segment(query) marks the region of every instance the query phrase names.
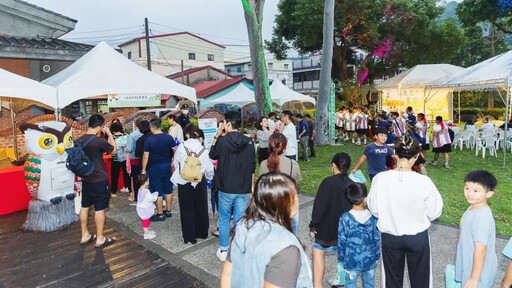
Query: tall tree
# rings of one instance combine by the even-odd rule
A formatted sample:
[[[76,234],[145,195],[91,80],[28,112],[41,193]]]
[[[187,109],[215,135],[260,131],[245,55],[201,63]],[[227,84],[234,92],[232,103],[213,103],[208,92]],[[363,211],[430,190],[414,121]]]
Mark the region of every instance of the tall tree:
[[[325,0],[324,10],[323,31],[323,36],[322,59],[317,107],[316,118],[317,127],[316,142],[318,144],[327,144],[329,141],[329,125],[328,108],[331,86],[331,73],[333,52],[334,40],[334,4],[335,0]]]
[[[343,82],[353,78],[353,74],[348,70],[349,65],[356,65],[356,88],[369,83],[401,67],[411,67],[418,64],[447,62],[451,60],[457,51],[463,36],[462,31],[450,22],[439,23],[438,19],[444,9],[436,5],[436,0],[375,0],[371,1],[351,0],[335,0],[334,36],[336,44],[333,48],[333,76]],[[317,33],[322,27],[321,7],[325,3],[321,0],[281,0],[278,7],[279,13],[276,18],[276,23],[272,40],[266,42],[267,48],[280,59],[286,57],[286,49],[293,47],[303,54],[318,52],[321,48],[322,42]],[[353,56],[359,51],[363,58],[357,59]],[[354,96],[359,94],[355,88],[353,95],[347,96]],[[349,101],[354,101],[356,97],[349,97]]]
[[[254,87],[256,101],[259,117],[266,116],[271,111],[272,106],[269,88],[268,77],[263,42],[262,32],[264,0],[241,0],[243,6],[249,40],[251,61],[252,65],[252,72]]]
[[[488,22],[490,23],[499,30],[507,34],[512,34],[512,2],[509,0],[465,0],[459,4],[456,10],[457,16],[464,26],[471,27],[483,22]]]

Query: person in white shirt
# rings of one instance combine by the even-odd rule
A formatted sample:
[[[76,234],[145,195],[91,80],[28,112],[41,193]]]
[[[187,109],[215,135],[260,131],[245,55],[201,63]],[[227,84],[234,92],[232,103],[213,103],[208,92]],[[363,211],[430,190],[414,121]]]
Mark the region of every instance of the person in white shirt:
[[[276,128],[276,124],[275,119],[277,115],[275,112],[270,112],[268,115],[267,122],[268,120],[268,130],[271,131],[272,134]]]
[[[209,157],[209,151],[203,147],[204,138],[204,134],[201,129],[197,128],[190,133],[189,139],[179,145],[173,159],[174,171],[171,178],[171,182],[178,187],[178,197],[180,209],[182,232],[185,243],[197,244],[197,238],[206,239],[208,236],[209,225],[208,202],[206,180],[213,180],[214,168],[213,163]],[[185,165],[186,158],[191,155],[197,157],[201,163],[201,172],[202,178],[197,182],[188,181],[182,178],[181,174],[181,170]]]
[[[485,117],[483,121],[484,124],[478,129],[479,131],[484,132],[491,132],[495,131],[495,125],[490,122],[488,117]]]
[[[438,164],[439,154],[443,152],[444,159],[445,161],[444,168],[448,169],[450,168],[449,163],[449,154],[452,150],[451,149],[451,139],[449,133],[448,126],[443,122],[443,118],[441,116],[437,116],[432,132],[432,138],[433,150],[431,150],[435,153],[434,160],[430,163],[434,166]]]
[[[293,118],[291,111],[287,110],[286,110],[282,112],[282,121],[284,125],[283,131],[282,132],[286,137],[288,142],[287,143],[286,151],[285,152],[285,156],[291,159],[295,160],[297,155],[297,134],[295,126],[292,122],[292,116]]]
[[[183,131],[181,125],[179,125],[177,116],[171,114],[168,118],[168,121],[170,125],[169,132],[168,132],[173,138],[177,144],[182,143],[184,142],[184,138]]]
[[[430,244],[428,230],[432,222],[442,214],[443,200],[437,188],[430,178],[412,171],[412,166],[418,158],[421,149],[419,143],[407,134],[396,140],[394,145],[397,158],[396,169],[379,173],[373,179],[367,203],[371,214],[378,218],[377,226],[381,232],[382,261],[383,279],[382,287],[403,287],[403,277],[406,255],[407,253],[408,269],[411,283],[411,287],[433,287]]]

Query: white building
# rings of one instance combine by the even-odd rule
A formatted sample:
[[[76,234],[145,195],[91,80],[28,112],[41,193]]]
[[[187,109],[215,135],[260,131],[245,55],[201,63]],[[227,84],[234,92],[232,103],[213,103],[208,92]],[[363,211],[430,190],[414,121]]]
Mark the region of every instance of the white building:
[[[293,61],[289,60],[278,60],[271,58],[266,59],[268,79],[275,81],[277,80],[288,86],[289,88],[293,89]],[[251,79],[253,78],[252,73],[252,65],[249,59],[245,59],[238,62],[230,61],[226,61],[225,66],[225,71],[230,74],[234,76],[247,77],[245,78]]]
[[[183,70],[210,65],[209,66],[224,70],[224,51],[225,47],[201,37],[188,32],[175,33],[150,36],[150,45],[151,63],[152,71],[164,76],[176,73],[182,71],[181,63],[183,60]],[[134,62],[144,67],[147,67],[147,58],[146,41],[145,37],[139,37],[119,45],[122,50],[123,55]]]

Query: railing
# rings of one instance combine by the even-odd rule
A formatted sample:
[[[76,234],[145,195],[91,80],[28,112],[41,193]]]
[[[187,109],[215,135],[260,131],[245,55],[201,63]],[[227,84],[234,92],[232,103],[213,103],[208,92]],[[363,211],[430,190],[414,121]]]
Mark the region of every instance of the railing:
[[[319,80],[312,80],[314,81],[310,81],[296,82],[293,84],[294,90],[298,91],[303,90],[307,90],[318,89],[319,87]]]
[[[298,61],[293,61],[293,70],[303,69],[310,68],[320,68],[321,59],[304,59],[306,60]]]

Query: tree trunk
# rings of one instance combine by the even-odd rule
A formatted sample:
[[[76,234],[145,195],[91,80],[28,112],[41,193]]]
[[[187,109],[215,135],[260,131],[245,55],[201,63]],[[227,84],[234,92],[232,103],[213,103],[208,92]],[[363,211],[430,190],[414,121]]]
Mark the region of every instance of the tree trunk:
[[[317,104],[316,117],[317,128],[316,143],[321,145],[330,143],[329,134],[329,125],[328,108],[331,85],[331,76],[334,41],[334,6],[335,0],[325,0],[324,12],[323,35],[322,60],[319,88],[319,92]]]
[[[263,16],[264,0],[242,0],[248,33],[252,68],[252,72],[257,109],[259,117],[267,116],[270,111],[272,111],[272,105],[269,88],[267,70],[263,43],[262,32]]]

